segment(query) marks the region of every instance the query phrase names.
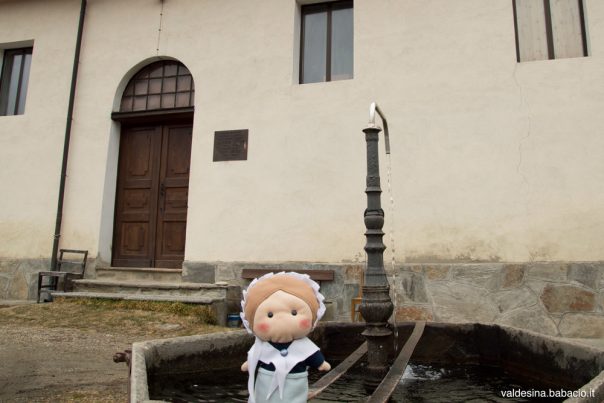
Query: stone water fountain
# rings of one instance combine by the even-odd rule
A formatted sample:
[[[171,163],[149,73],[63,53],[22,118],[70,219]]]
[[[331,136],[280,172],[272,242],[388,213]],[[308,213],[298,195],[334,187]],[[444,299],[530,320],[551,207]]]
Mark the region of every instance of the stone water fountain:
[[[557,386],[573,390],[580,390],[579,397],[565,401],[575,403],[604,402],[604,351],[544,335],[505,326],[475,323],[456,324],[428,322],[422,335],[416,323],[402,323],[394,327],[388,323],[393,307],[383,261],[384,212],[381,207],[378,141],[381,130],[375,123],[375,113],[379,114],[383,121],[386,147],[389,153],[389,141],[387,121],[379,107],[374,102],[370,108],[370,123],[364,130],[367,146],[367,207],[365,211],[367,266],[364,279],[363,298],[360,309],[366,324],[327,322],[319,325],[310,337],[319,345],[329,361],[343,363],[325,376],[335,378],[342,375],[340,368],[355,355],[362,357],[366,340],[367,360],[360,364],[360,376],[366,392],[376,390],[373,401],[386,401],[399,382],[410,355],[414,365],[430,365],[456,367],[481,366],[503,370],[515,379],[522,379],[524,387],[540,391]],[[139,403],[164,399],[177,401],[232,401],[247,401],[245,380],[240,388],[231,384],[242,375],[239,368],[254,339],[243,330],[230,332],[134,343],[131,356],[125,357],[130,365],[130,401]],[[335,396],[337,401],[346,395],[342,390],[351,389],[350,381],[345,381]],[[353,401],[366,399],[363,391],[355,390]],[[380,394],[389,379],[393,389]],[[452,400],[446,391],[441,391],[444,401]],[[404,345],[401,351],[393,351],[393,345]],[[401,391],[394,392],[393,399],[401,398]],[[225,390],[234,391],[226,397]],[[391,368],[392,359],[398,355]]]

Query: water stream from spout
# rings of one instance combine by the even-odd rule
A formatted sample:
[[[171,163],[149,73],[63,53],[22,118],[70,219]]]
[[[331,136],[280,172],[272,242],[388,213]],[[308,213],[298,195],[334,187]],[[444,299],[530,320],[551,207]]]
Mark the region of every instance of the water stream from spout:
[[[391,153],[387,153],[387,162],[386,166],[387,174],[387,189],[389,200],[389,209],[388,228],[391,259],[390,258],[392,278],[392,286],[390,289],[391,299],[394,304],[394,313],[392,318],[393,324],[393,329],[394,337],[393,339],[395,355],[398,351],[398,329],[396,321],[397,296],[396,289],[396,254],[394,230],[394,221],[395,201],[392,190],[392,168]]]

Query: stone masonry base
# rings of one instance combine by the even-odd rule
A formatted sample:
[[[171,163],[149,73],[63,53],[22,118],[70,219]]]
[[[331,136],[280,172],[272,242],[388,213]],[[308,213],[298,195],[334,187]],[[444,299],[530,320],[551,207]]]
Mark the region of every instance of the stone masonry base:
[[[511,264],[499,263],[454,264],[414,264],[400,266],[391,280],[397,290],[395,317],[397,321],[420,319],[445,322],[481,322],[502,324],[526,329],[554,336],[586,338],[604,338],[604,262],[548,262]]]
[[[38,272],[49,270],[50,263],[50,259],[4,259],[0,258],[0,300],[31,300],[36,299]]]
[[[423,320],[445,322],[477,322],[502,324],[530,330],[553,336],[584,338],[604,338],[604,262],[541,262],[537,263],[476,263],[400,264],[394,269],[386,268],[391,286],[391,294],[395,303],[394,321]],[[190,265],[198,270],[208,270],[214,273],[216,281],[224,281],[244,287],[249,283],[241,279],[241,271],[245,268],[258,268],[293,271],[298,270],[335,270],[335,281],[321,283],[321,289],[327,300],[331,301],[333,311],[330,320],[350,321],[351,299],[359,294],[359,283],[364,264],[276,263],[268,264],[219,262]],[[183,273],[192,277],[194,273]]]
[[[535,263],[476,263],[400,264],[394,269],[387,267],[395,309],[394,321],[424,320],[443,322],[472,322],[495,323],[517,327],[555,336],[585,338],[604,338],[604,262],[539,262]],[[242,269],[307,270],[334,270],[335,280],[321,283],[321,290],[329,302],[328,320],[351,321],[351,300],[359,294],[363,263],[350,263],[334,264],[291,262],[273,263],[203,262],[184,262],[183,267],[183,281],[196,282],[227,282],[232,286],[246,287],[249,282],[241,278]],[[0,299],[36,299],[37,272],[49,269],[49,259],[0,259]],[[231,306],[236,306],[235,296],[231,296]]]

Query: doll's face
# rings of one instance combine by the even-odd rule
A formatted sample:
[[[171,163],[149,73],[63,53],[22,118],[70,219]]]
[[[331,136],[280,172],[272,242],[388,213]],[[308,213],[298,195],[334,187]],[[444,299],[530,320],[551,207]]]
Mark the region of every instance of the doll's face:
[[[280,343],[284,343],[304,337],[312,330],[313,324],[313,317],[310,306],[300,298],[282,291],[277,291],[261,303],[256,310],[253,321],[253,333],[262,340]]]

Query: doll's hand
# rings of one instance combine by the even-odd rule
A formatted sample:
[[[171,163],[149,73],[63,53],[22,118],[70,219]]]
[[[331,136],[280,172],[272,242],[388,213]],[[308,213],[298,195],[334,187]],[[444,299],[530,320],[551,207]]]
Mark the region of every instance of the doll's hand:
[[[248,371],[248,363],[247,361],[243,363],[241,367],[241,371],[246,372]]]
[[[319,366],[318,370],[321,371],[329,371],[331,369],[331,365],[326,361],[325,361]]]

